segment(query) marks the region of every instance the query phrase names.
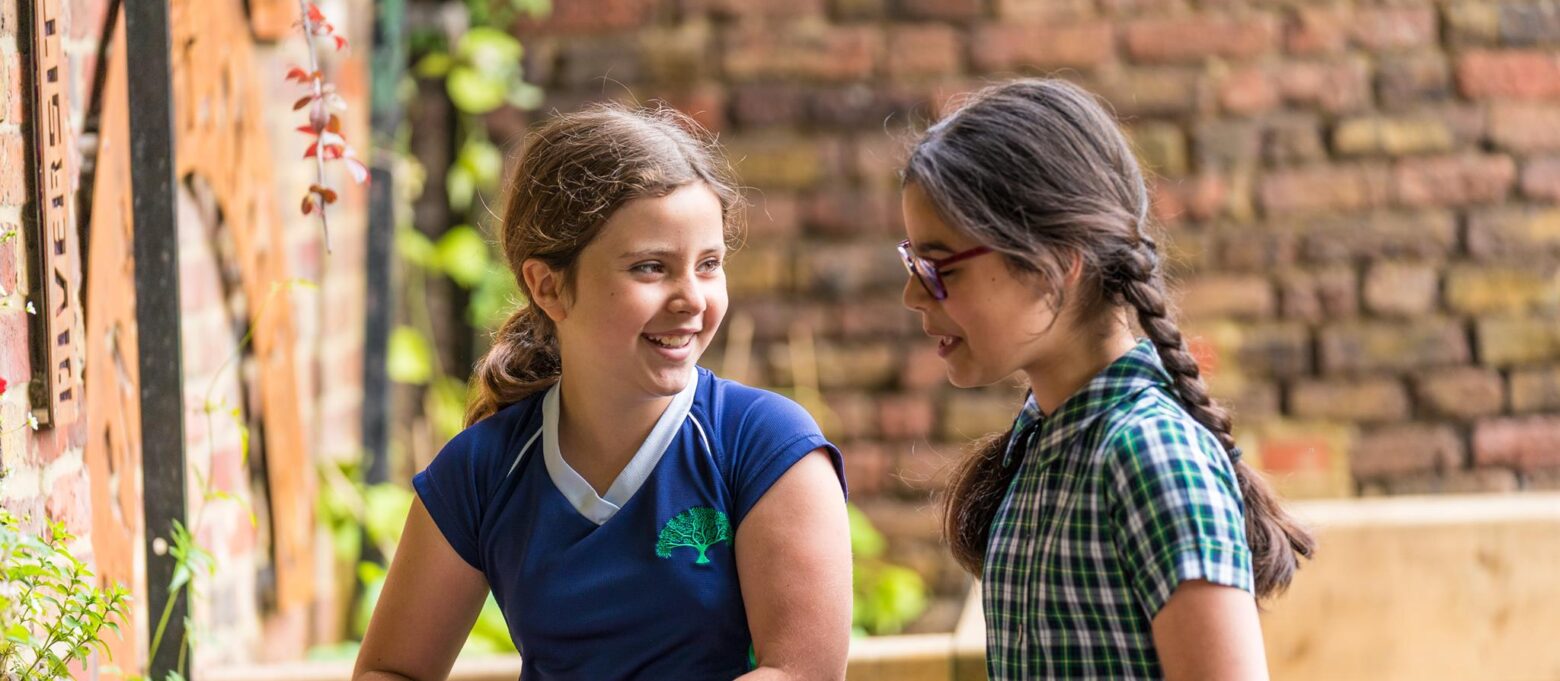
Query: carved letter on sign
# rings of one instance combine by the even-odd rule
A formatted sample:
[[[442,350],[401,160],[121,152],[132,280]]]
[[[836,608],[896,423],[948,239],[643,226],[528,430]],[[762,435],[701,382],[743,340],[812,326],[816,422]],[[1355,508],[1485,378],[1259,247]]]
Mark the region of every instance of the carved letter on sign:
[[[65,91],[66,66],[61,44],[60,0],[41,0],[33,3],[32,52],[34,67],[33,127],[38,171],[35,221],[38,229],[29,235],[29,246],[35,256],[31,296],[35,312],[31,317],[34,359],[33,394],[34,414],[42,426],[63,427],[75,422],[81,395],[80,336],[79,327],[81,316],[75,297],[79,280],[76,231],[72,211],[71,170],[67,167],[68,101]]]

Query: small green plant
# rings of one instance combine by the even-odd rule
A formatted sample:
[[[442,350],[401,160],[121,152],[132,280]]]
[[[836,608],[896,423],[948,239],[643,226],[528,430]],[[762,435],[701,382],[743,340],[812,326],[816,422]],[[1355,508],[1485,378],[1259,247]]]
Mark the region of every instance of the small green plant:
[[[898,633],[907,624],[923,613],[927,606],[927,588],[921,576],[909,568],[889,563],[882,558],[886,548],[886,540],[859,508],[848,506],[853,557],[853,629],[857,634],[882,635]]]
[[[126,617],[129,594],[121,584],[101,590],[92,584],[93,572],[68,551],[74,537],[58,522],[50,522],[42,538],[24,530],[21,519],[0,507],[0,621],[4,638],[0,642],[0,679],[49,681],[70,678],[70,666],[82,663],[94,650],[108,658],[112,656],[102,636],[106,628],[119,632],[118,622]]]

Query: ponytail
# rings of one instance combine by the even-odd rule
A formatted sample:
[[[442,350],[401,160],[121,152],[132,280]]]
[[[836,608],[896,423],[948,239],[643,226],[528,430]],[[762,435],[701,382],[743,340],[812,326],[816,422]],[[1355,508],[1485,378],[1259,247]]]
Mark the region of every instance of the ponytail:
[[[518,309],[493,333],[493,345],[474,367],[475,392],[468,406],[465,421],[469,426],[530,395],[548,388],[556,383],[562,371],[556,335],[551,320],[536,306],[527,304]]]
[[[994,433],[972,444],[972,452],[955,465],[944,499],[943,532],[954,558],[965,570],[977,576],[982,573],[991,524],[1018,467],[1016,463],[1003,466],[1004,453],[1014,433],[1010,430],[1004,433]]]

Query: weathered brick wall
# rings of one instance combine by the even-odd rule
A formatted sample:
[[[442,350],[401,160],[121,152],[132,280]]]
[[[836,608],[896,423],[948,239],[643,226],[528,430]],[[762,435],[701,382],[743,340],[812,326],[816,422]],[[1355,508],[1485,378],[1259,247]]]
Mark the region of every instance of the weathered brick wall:
[[[199,543],[216,557],[217,574],[198,578],[200,598],[195,603],[194,659],[201,666],[259,659],[297,659],[311,642],[334,641],[340,628],[337,597],[329,588],[330,542],[317,542],[321,576],[302,575],[317,584],[317,605],[278,614],[266,528],[250,524],[250,512],[268,513],[262,466],[244,457],[239,427],[259,399],[254,367],[236,359],[254,307],[242,298],[232,244],[202,180],[180,196],[180,264],[190,521]],[[319,220],[298,214],[298,204],[312,180],[313,164],[300,158],[306,143],[294,130],[304,115],[290,109],[299,87],[282,79],[290,66],[307,62],[302,36],[292,31],[275,40],[255,38],[252,78],[266,109],[257,117],[270,137],[274,186],[260,190],[284,222],[289,275],[307,283],[278,292],[268,306],[289,308],[294,322],[298,411],[310,462],[359,457],[364,292],[363,263],[367,190],[351,185],[344,172],[331,170],[329,181],[343,197],[331,210],[333,254],[325,254]],[[86,416],[70,432],[27,430],[30,337],[25,312],[29,238],[0,239],[0,375],[8,384],[0,400],[0,460],[8,474],[0,489],[0,505],[40,521],[45,517],[61,520],[80,538],[74,553],[93,565],[92,509],[109,500],[93,498],[82,451]],[[0,230],[25,230],[33,210],[33,168],[23,161],[33,136],[27,88],[33,76],[18,49],[31,27],[18,24],[19,0],[0,0]],[[61,5],[70,104],[68,174],[76,190],[87,188],[99,136],[88,115],[108,21],[109,0],[64,0]],[[342,115],[348,138],[362,154],[368,155],[368,50],[331,59],[330,78],[350,105]],[[336,0],[319,3],[354,44],[368,46],[372,15],[368,0]],[[140,617],[145,617],[145,584],[134,585]],[[141,513],[140,498],[124,500],[126,512]],[[246,3],[233,0],[233,15],[243,22]],[[308,494],[285,503],[313,507],[314,498]],[[74,205],[90,206],[92,197],[79,190]],[[149,637],[143,623],[138,632],[143,651]],[[235,35],[250,36],[250,28],[240,24]],[[217,408],[209,416],[204,408],[209,399]],[[203,499],[210,491],[229,496]]]
[[[556,4],[552,19],[516,28],[526,46],[528,74],[561,110],[601,98],[664,98],[718,131],[754,199],[749,246],[730,262],[733,314],[707,365],[737,369],[751,382],[786,388],[808,339],[830,411],[819,415],[846,453],[855,500],[896,537],[894,556],[922,568],[945,597],[958,594],[964,580],[938,546],[927,492],[938,487],[941,468],[971,436],[1005,426],[1017,406],[1015,387],[959,393],[946,386],[931,346],[898,301],[904,277],[891,246],[901,233],[895,172],[906,141],[956,93],[1016,74],[1057,74],[1088,86],[1115,106],[1156,180],[1155,214],[1168,230],[1186,328],[1220,395],[1235,409],[1242,444],[1295,496],[1553,488],[1560,484],[1560,6],[1552,0],[1481,2],[1442,0],[578,0]],[[726,346],[743,316],[754,322],[751,354]],[[925,626],[947,626],[952,602],[946,599]],[[501,130],[518,131],[520,120],[498,115]]]

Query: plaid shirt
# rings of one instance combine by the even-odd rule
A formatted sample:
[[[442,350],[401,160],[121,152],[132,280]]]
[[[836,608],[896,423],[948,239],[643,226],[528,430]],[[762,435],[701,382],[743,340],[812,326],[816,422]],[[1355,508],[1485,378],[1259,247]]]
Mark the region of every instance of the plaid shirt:
[[[1216,439],[1180,406],[1153,345],[1145,340],[1090,381],[1049,417],[1042,417],[1031,396],[1016,421],[1005,459],[1018,469],[991,526],[983,576],[989,677],[995,681],[1039,679],[1156,679],[1164,676],[1152,640],[1151,622],[1181,581],[1200,579],[1249,591],[1253,589],[1251,558],[1244,531],[1243,508],[1233,468]]]

